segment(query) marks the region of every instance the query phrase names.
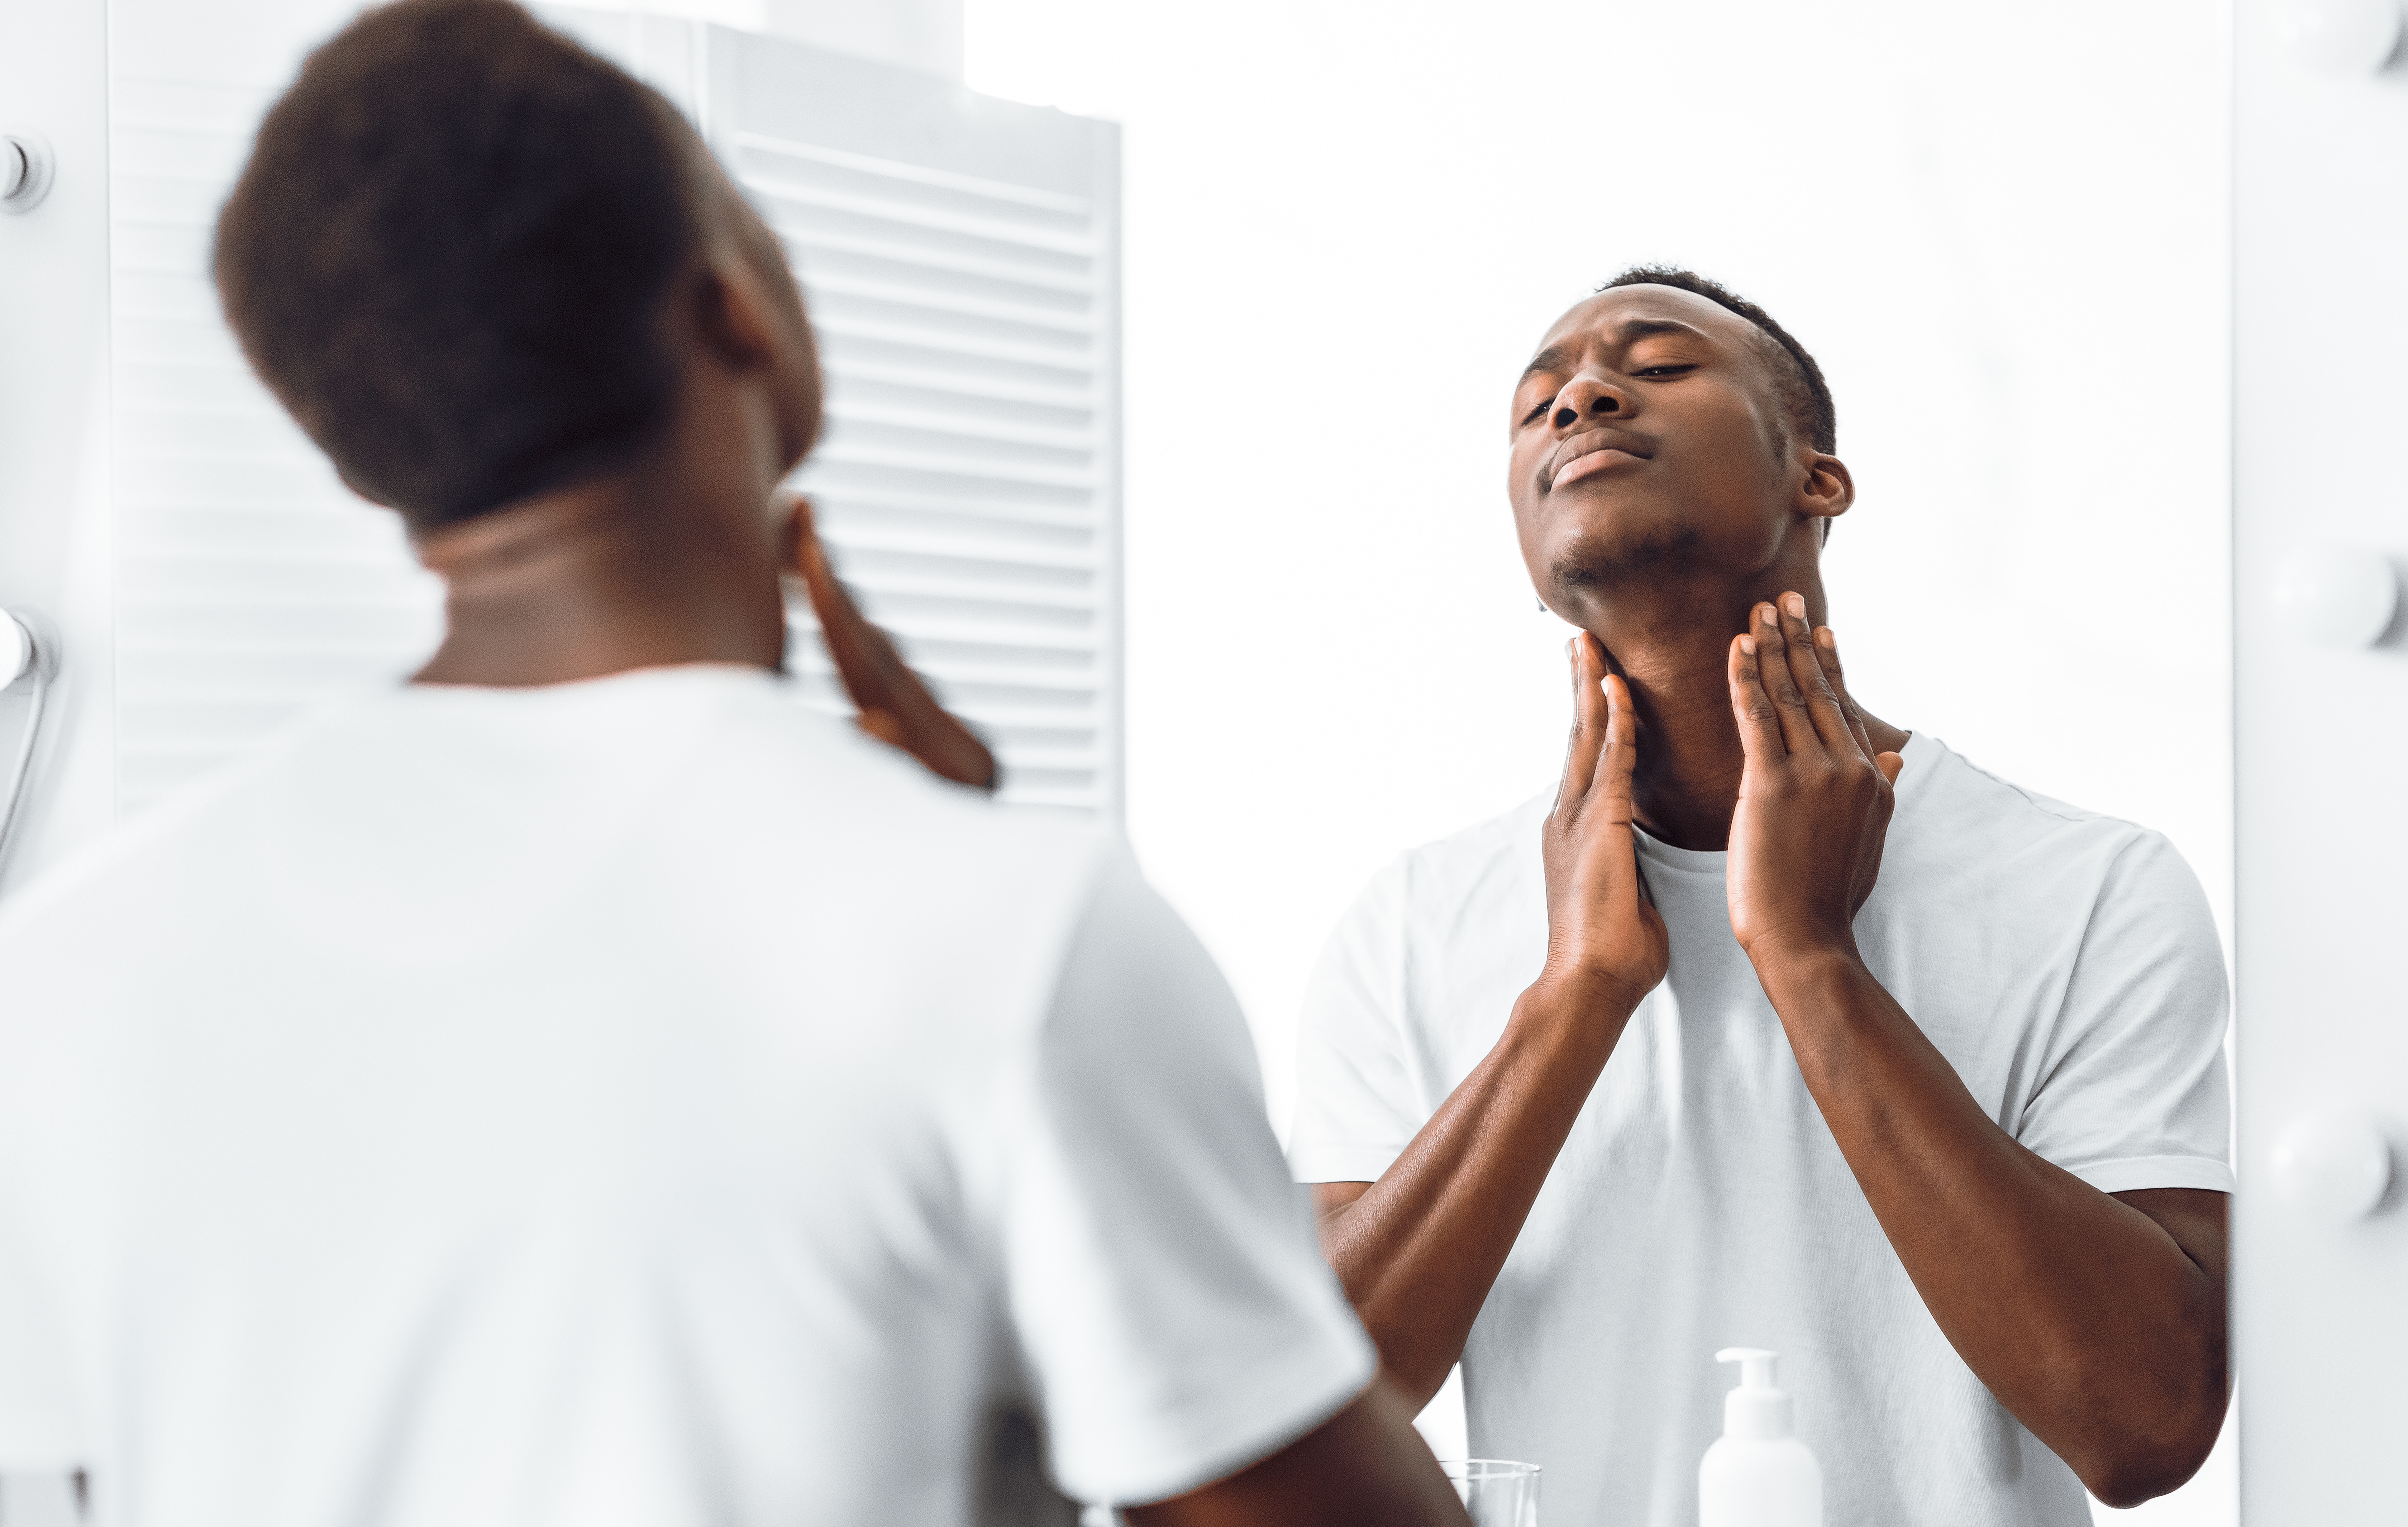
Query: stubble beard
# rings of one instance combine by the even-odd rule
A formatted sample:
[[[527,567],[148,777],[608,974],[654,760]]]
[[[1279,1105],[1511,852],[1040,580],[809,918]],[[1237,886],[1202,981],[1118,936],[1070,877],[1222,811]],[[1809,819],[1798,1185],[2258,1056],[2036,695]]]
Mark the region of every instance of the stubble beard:
[[[1628,536],[1583,535],[1564,547],[1548,567],[1551,584],[1558,589],[1603,592],[1685,573],[1701,567],[1706,560],[1705,538],[1698,527],[1684,525],[1655,525]]]

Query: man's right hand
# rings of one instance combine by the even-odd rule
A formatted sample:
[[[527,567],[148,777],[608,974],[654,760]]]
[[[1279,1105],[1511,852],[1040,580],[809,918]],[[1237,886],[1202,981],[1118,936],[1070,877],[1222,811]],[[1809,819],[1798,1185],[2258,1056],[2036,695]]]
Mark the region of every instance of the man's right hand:
[[[953,782],[993,792],[1000,778],[996,759],[978,735],[939,705],[921,678],[907,664],[886,634],[865,618],[834,570],[817,534],[810,499],[787,489],[773,495],[772,513],[781,535],[781,563],[785,575],[801,579],[820,626],[823,643],[857,713],[856,724],[866,733],[911,755],[932,773]]]
[[[1383,1364],[1414,1408],[1428,1401],[1454,1363],[1555,1160],[1635,1007],[1666,975],[1670,954],[1666,927],[1640,884],[1632,801],[1638,719],[1624,680],[1607,673],[1602,648],[1584,633],[1571,646],[1574,716],[1563,780],[1541,834],[1550,938],[1541,976],[1520,996],[1494,1048],[1455,1088],[1377,1182],[1323,1182],[1314,1186],[1324,1249],[1381,1352]]]
[[[1598,1000],[1620,1020],[1666,976],[1670,942],[1662,918],[1646,898],[1637,864],[1632,780],[1636,761],[1637,719],[1625,680],[1607,670],[1601,645],[1584,631],[1569,644],[1573,691],[1573,721],[1558,795],[1541,831],[1549,924],[1548,954],[1538,985],[1560,990],[1579,1007]]]

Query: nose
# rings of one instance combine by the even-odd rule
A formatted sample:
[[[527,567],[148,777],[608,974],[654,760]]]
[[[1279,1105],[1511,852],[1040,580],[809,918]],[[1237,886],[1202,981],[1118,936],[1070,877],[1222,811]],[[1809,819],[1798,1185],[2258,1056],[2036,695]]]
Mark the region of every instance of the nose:
[[[1633,399],[1627,392],[1599,377],[1583,376],[1575,378],[1559,392],[1549,422],[1557,430],[1572,427],[1584,421],[1605,418],[1625,418],[1635,411]]]

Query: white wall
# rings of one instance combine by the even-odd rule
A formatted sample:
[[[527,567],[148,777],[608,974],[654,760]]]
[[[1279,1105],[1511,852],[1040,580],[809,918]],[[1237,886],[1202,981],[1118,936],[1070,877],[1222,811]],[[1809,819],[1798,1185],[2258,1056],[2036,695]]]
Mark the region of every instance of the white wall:
[[[1321,938],[1366,877],[1395,851],[1505,808],[1551,783],[1565,718],[1559,626],[1537,611],[1512,547],[1501,481],[1507,390],[1546,321],[1625,263],[1684,260],[1767,304],[1826,364],[1862,500],[1833,539],[1828,573],[1854,686],[1873,708],[2028,786],[2167,830],[2226,909],[2229,884],[2225,11],[2194,0],[2039,0],[2016,7],[1768,0],[1504,7],[1414,1],[968,0],[967,80],[975,89],[1116,117],[1125,124],[1130,827],[1150,870],[1210,942],[1251,1008],[1278,1120],[1288,1112],[1295,1005]],[[2143,1516],[2154,1520],[2230,1520],[2229,1467]]]

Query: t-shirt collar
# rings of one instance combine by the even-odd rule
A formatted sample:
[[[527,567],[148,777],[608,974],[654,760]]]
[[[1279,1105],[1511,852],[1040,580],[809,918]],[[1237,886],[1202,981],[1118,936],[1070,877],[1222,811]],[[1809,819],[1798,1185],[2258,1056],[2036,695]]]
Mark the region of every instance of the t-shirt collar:
[[[1708,874],[1719,878],[1727,872],[1727,850],[1707,850],[1678,848],[1656,838],[1642,828],[1635,828],[1639,856],[1645,865],[1676,873]],[[1912,731],[1900,750],[1903,765],[1895,788],[1901,809],[1916,795],[1936,754],[1943,745]]]

